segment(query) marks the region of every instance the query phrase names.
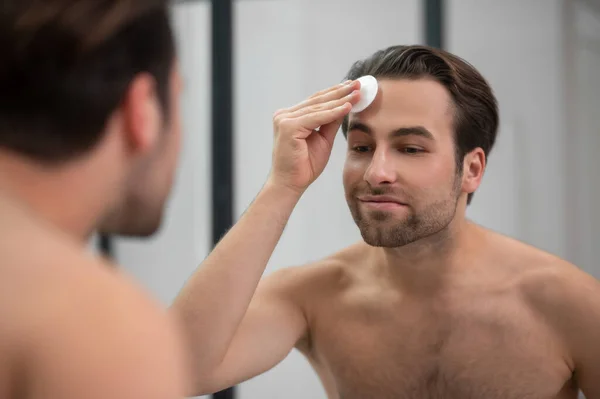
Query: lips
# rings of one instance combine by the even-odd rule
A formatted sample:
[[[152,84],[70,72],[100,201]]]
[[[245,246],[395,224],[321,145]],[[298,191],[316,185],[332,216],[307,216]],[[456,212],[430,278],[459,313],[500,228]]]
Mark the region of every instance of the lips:
[[[392,196],[382,195],[376,196],[364,196],[358,197],[359,201],[366,206],[373,209],[383,211],[391,211],[396,210],[402,208],[406,206],[406,204],[402,202],[397,198]]]
[[[362,196],[358,197],[359,201],[369,203],[393,203],[399,205],[406,205],[406,204],[402,202],[402,201],[395,197],[386,195],[378,195],[376,196]]]

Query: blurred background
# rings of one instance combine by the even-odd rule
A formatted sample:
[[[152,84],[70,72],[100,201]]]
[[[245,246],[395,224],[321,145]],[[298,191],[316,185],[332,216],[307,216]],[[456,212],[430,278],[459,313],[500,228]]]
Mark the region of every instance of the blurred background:
[[[263,185],[270,167],[272,146],[272,114],[279,108],[290,106],[319,90],[340,82],[353,62],[389,45],[425,43],[445,48],[472,63],[487,78],[499,99],[501,123],[497,144],[490,157],[486,175],[468,211],[469,218],[485,226],[524,241],[562,257],[600,278],[600,114],[600,0],[212,0],[189,0],[172,6],[183,72],[186,80],[184,120],[185,144],[177,182],[162,231],[149,241],[103,238],[99,244],[167,306],[222,233],[241,215]],[[338,137],[328,168],[300,201],[266,271],[266,275],[279,268],[303,264],[325,256],[360,239],[343,196],[341,174],[345,151],[344,138]],[[215,396],[219,398],[261,399],[274,398],[322,399],[326,397],[316,376],[302,356],[294,352],[274,370]]]

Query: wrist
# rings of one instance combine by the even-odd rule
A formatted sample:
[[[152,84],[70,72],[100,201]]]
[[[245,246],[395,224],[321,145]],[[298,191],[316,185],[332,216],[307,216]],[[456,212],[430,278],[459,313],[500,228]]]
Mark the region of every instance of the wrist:
[[[284,225],[286,224],[301,196],[301,193],[284,185],[276,184],[269,179],[262,188],[248,209],[246,215],[254,215],[261,214],[263,215],[268,214],[270,220],[276,220]]]
[[[264,194],[278,198],[278,199],[288,203],[297,203],[302,196],[305,190],[294,187],[278,182],[271,178],[269,178],[261,190]]]
[[[270,191],[274,192],[287,198],[295,198],[299,199],[305,192],[306,188],[299,187],[290,183],[287,179],[281,177],[277,174],[272,171],[271,172],[263,188]]]

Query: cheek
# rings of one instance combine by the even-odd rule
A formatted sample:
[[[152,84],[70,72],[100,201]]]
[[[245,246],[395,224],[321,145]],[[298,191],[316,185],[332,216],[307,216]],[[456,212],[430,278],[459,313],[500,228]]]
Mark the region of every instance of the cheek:
[[[172,137],[172,144],[174,155],[178,156],[181,148],[183,139],[182,134],[182,122],[180,105],[179,96],[177,95],[172,99],[171,106],[171,113],[170,124],[171,124],[169,133]]]
[[[414,162],[411,166],[406,168],[404,175],[407,183],[419,190],[428,193],[443,192],[447,191],[449,184],[454,183],[455,175],[455,167],[454,160],[439,156],[431,155],[421,160],[424,162]]]
[[[364,162],[351,158],[353,157],[349,154],[346,158],[344,165],[343,174],[343,182],[345,187],[349,187],[357,184],[364,180],[365,170]]]
[[[161,151],[156,167],[161,169],[160,175],[161,185],[164,186],[170,186],[175,178],[177,171],[183,146],[183,141],[180,114],[179,114],[176,103],[172,103],[171,112],[168,125],[163,133],[163,141],[160,146],[159,150]]]
[[[179,156],[180,150],[181,152],[183,138],[182,133],[182,128],[179,115],[176,115],[176,119],[175,119],[173,124],[172,133],[174,144],[174,151],[176,156]]]

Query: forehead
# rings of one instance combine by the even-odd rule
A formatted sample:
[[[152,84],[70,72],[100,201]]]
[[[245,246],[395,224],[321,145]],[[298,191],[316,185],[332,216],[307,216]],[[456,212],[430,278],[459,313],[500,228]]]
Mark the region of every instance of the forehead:
[[[363,112],[349,115],[349,122],[359,122],[367,125],[375,131],[388,132],[403,127],[409,127],[420,126],[424,127],[436,136],[445,134],[452,131],[453,118],[452,113],[453,107],[450,95],[443,85],[435,81],[427,79],[410,80],[406,79],[383,79],[379,81],[379,91],[373,104]]]

